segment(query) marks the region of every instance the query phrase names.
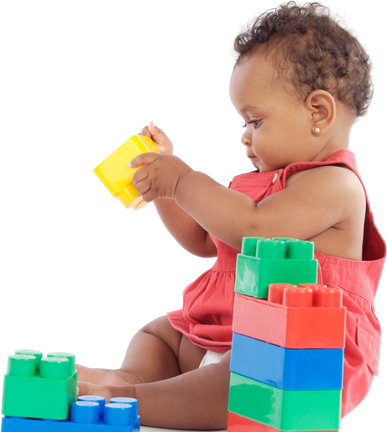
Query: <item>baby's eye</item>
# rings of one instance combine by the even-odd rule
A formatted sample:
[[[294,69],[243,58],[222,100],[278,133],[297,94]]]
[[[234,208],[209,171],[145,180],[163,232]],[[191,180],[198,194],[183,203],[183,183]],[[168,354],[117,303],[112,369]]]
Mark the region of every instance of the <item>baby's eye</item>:
[[[254,128],[258,128],[261,121],[262,120],[253,120],[249,122],[248,123],[249,124],[253,124],[254,126]],[[245,125],[242,125],[243,128],[246,128],[247,127],[247,123],[243,124]]]

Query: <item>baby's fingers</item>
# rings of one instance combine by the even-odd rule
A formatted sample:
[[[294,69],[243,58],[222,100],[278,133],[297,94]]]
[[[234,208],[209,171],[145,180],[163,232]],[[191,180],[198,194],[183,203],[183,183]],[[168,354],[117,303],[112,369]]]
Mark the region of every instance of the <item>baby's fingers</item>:
[[[77,396],[90,395],[100,396],[105,398],[106,403],[109,403],[110,399],[114,397],[133,397],[134,393],[134,387],[130,385],[118,386],[114,386],[110,385],[106,386],[98,385],[93,384],[84,382],[78,382],[77,391]]]
[[[161,129],[155,125],[153,121],[151,121],[148,126],[146,126],[141,130],[140,135],[150,137],[158,147],[157,153],[162,154],[173,154],[173,146],[171,141]]]
[[[146,127],[143,127],[139,135],[146,136],[152,138],[152,136],[148,128],[148,126],[144,126]]]
[[[161,129],[155,125],[153,121],[151,121],[148,126],[143,127],[140,133],[140,135],[145,136],[152,138],[155,142],[159,142],[161,139],[161,142],[166,141],[170,143],[169,139]]]
[[[157,153],[148,152],[140,155],[134,158],[129,164],[129,168],[134,168],[138,167],[142,165],[149,165],[160,157]]]
[[[151,136],[154,141],[158,147],[158,151],[156,152],[163,154],[173,154],[173,146],[171,141],[164,132],[151,121],[148,126],[148,130],[151,134]]]

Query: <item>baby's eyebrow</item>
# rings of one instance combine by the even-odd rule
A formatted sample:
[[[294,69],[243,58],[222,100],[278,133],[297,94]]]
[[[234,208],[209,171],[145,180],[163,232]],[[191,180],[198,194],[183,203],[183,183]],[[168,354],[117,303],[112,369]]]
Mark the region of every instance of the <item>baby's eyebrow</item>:
[[[253,105],[247,104],[248,105],[243,105],[241,109],[239,110],[242,112],[251,111],[255,111],[263,109],[263,106],[257,104]]]
[[[257,107],[255,106],[250,105],[246,105],[245,107],[244,105],[240,111],[243,112],[249,111],[257,109]]]
[[[229,101],[228,101],[230,105],[235,112],[241,113],[245,113],[247,110],[255,112],[263,110],[262,109],[262,107],[259,107],[255,105],[246,105],[242,108],[239,110],[236,109],[233,104],[232,104],[229,99]]]
[[[251,115],[254,114],[256,115],[262,112],[262,108],[256,105],[246,105],[237,111],[242,115],[247,115],[247,114]]]

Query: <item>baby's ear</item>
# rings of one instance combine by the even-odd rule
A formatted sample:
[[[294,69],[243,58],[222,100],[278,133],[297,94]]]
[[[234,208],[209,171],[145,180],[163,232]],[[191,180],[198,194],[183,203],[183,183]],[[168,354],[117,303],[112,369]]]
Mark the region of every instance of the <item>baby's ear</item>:
[[[315,90],[308,96],[305,102],[306,108],[310,111],[311,117],[311,132],[315,135],[319,135],[327,131],[334,124],[336,117],[336,103],[334,97],[328,92],[324,90]]]

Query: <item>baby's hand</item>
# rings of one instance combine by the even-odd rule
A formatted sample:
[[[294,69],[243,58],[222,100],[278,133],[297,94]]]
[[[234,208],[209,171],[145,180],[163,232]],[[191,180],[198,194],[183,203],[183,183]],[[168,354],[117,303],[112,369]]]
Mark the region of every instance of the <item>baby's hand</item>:
[[[144,127],[141,132],[140,135],[146,136],[152,138],[156,145],[157,145],[158,149],[156,153],[161,154],[173,155],[173,147],[172,143],[169,139],[161,129],[154,125],[153,121],[151,121],[148,126]]]
[[[116,397],[134,397],[135,393],[133,385],[98,385],[90,383],[82,382],[78,382],[77,389],[77,395],[75,396],[92,395],[101,396],[105,398],[105,402],[109,403],[110,399]]]

